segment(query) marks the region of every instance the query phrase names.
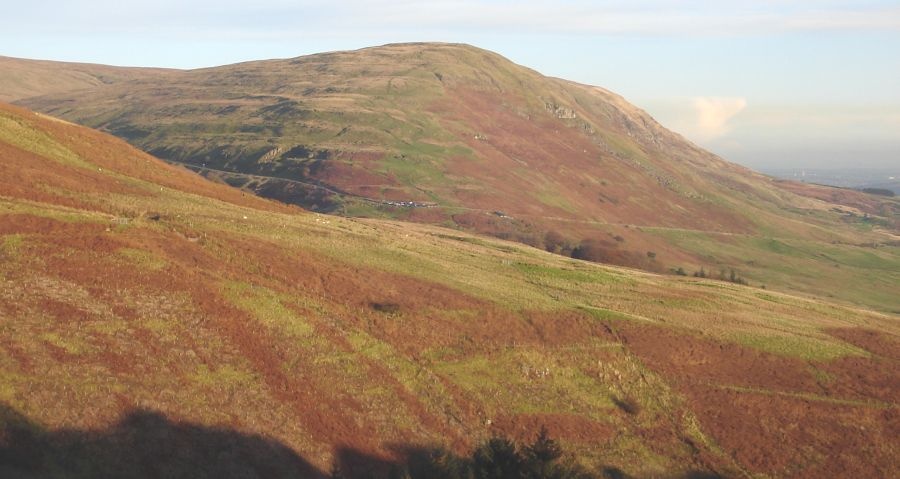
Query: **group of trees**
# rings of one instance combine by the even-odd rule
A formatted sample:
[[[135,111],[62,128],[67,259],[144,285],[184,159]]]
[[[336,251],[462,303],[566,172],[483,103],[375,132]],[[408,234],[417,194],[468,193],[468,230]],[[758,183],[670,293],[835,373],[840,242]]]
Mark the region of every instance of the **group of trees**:
[[[620,248],[618,243],[624,243],[625,239],[621,236],[612,236],[613,241],[603,238],[586,238],[578,242],[574,242],[556,231],[552,230],[544,234],[543,243],[544,250],[570,257],[594,262],[641,268],[652,271],[663,272],[665,267],[656,260],[657,252],[647,251],[645,255]],[[692,273],[693,277],[716,279],[743,285],[750,284],[733,269],[726,270],[722,269],[716,274],[706,271],[703,267]],[[691,275],[682,267],[670,269],[673,274],[681,276],[687,276]]]
[[[579,241],[570,240],[555,230],[551,230],[544,235],[543,242],[543,248],[550,252],[588,261],[640,268],[654,271],[658,270],[659,265],[655,260],[656,254],[644,254],[619,247],[626,241],[624,237],[618,235],[606,237],[599,237],[585,238]]]
[[[702,266],[701,269],[693,273],[692,277],[717,279],[723,281],[727,281],[738,284],[747,285],[748,283],[745,279],[737,274],[734,269],[730,269],[728,275],[723,268],[719,271],[718,275],[714,275],[705,271],[705,270]],[[673,273],[680,276],[688,276],[687,272],[681,267],[672,270]]]
[[[701,266],[701,269],[693,274],[694,277],[705,278],[712,278],[724,281],[727,281],[738,284],[747,285],[748,283],[747,281],[736,273],[734,269],[730,269],[727,276],[724,269],[720,269],[718,276],[714,276],[710,273],[708,274]]]
[[[890,189],[886,188],[862,188],[861,191],[870,194],[879,195],[889,197],[894,197],[895,195],[894,191]]]

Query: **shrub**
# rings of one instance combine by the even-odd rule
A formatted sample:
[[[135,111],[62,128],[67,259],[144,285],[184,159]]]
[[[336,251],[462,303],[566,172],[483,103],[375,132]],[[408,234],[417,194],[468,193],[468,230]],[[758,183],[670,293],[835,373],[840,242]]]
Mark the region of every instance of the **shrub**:
[[[640,411],[640,404],[635,400],[631,397],[625,396],[627,397],[617,398],[619,397],[613,398],[614,404],[618,407],[624,412],[630,415],[637,415]]]
[[[572,252],[573,258],[596,262],[612,262],[616,246],[608,241],[593,239],[584,239]]]
[[[546,251],[559,254],[570,256],[574,248],[570,240],[555,230],[549,230],[544,237],[544,247]]]
[[[390,302],[373,302],[369,304],[373,310],[384,313],[392,314],[400,312],[400,305],[396,303]]]

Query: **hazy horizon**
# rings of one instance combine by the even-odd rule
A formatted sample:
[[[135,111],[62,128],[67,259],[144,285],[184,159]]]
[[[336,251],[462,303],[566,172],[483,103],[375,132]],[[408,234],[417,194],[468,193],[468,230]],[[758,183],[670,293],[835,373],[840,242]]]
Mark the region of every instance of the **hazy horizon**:
[[[0,39],[6,46],[0,55],[63,61],[77,61],[118,65],[190,68],[349,49],[406,41],[440,41],[466,43],[496,52],[541,73],[610,89],[648,112],[667,127],[727,159],[757,169],[788,168],[886,168],[900,164],[900,22],[900,8],[894,2],[788,1],[731,2],[646,0],[636,2],[448,1],[429,3],[387,1],[339,2],[264,0],[250,6],[241,2],[204,0],[185,5],[172,1],[122,3],[103,0],[70,2],[38,2],[11,6],[1,21]]]

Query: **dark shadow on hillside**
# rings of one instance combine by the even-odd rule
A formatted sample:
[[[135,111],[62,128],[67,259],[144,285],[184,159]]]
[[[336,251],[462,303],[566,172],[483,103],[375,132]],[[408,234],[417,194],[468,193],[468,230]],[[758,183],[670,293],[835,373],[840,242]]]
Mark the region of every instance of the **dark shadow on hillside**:
[[[539,468],[513,474],[504,474],[497,468],[478,468],[476,455],[470,456],[460,455],[441,447],[423,447],[404,445],[398,445],[391,448],[394,454],[406,460],[399,462],[393,462],[384,458],[366,454],[354,449],[346,448],[337,450],[331,476],[336,479],[529,479],[647,479],[648,476],[629,474],[616,467],[603,467],[598,471],[590,471],[569,463],[566,467],[556,468]],[[656,479],[726,479],[731,476],[705,471],[689,471],[684,473],[664,475],[652,475]],[[561,461],[565,464],[570,461]]]
[[[194,424],[171,421],[159,413],[140,410],[132,412],[110,428],[99,430],[78,430],[74,429],[46,430],[6,405],[0,405],[0,478],[20,478],[70,477],[85,478],[247,478],[320,478],[326,476],[289,448],[277,441],[224,428],[213,428]]]
[[[643,479],[611,466],[597,471],[584,470],[565,458],[546,467],[524,467],[521,447],[501,438],[484,443],[470,455],[460,455],[440,447],[401,445],[390,447],[391,457],[404,459],[400,461],[371,455],[352,448],[340,448],[335,451],[333,471],[321,471],[284,444],[272,439],[228,429],[174,421],[157,412],[138,410],[131,412],[109,428],[84,430],[72,429],[48,430],[5,404],[0,403],[0,479],[72,478],[128,479],[132,478],[199,479],[339,478],[344,479],[542,479]],[[724,476],[703,472],[690,472],[686,474],[666,476],[666,479],[716,479]],[[487,444],[500,444],[485,454]]]

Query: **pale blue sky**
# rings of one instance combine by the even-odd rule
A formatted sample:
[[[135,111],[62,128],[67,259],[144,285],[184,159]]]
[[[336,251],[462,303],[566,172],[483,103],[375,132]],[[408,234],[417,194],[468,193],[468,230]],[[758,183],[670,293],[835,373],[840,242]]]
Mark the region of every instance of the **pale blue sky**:
[[[462,42],[493,50],[545,74],[602,86],[617,92],[655,116],[661,123],[731,160],[757,168],[816,166],[900,167],[900,1],[712,0],[553,1],[535,0],[509,1],[444,0],[437,2],[409,1],[167,0],[145,1],[111,0],[32,1],[7,4],[0,22],[0,55],[109,64],[190,68],[410,41]]]

